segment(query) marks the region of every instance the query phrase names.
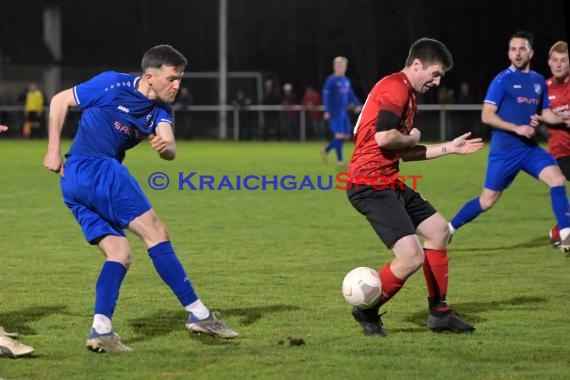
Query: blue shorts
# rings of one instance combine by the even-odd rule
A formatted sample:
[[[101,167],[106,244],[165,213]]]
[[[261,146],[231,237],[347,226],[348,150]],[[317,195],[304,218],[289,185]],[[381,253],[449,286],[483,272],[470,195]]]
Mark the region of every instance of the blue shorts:
[[[548,166],[557,166],[556,160],[542,148],[538,147],[526,147],[513,150],[506,152],[490,153],[487,168],[485,180],[485,188],[495,191],[501,192],[510,186],[510,185],[521,170],[527,173],[537,179],[541,171]]]
[[[86,240],[91,244],[96,244],[98,239],[107,235],[125,236],[123,229],[134,219],[151,209],[150,203],[135,179],[131,176],[127,168],[113,158],[101,158],[78,156],[73,155],[68,158],[64,167],[64,176],[59,179],[65,204],[70,208],[81,227]]]
[[[351,129],[350,120],[347,114],[345,112],[344,114],[331,116],[329,120],[329,124],[332,134],[340,133],[345,134],[350,134],[352,133]]]

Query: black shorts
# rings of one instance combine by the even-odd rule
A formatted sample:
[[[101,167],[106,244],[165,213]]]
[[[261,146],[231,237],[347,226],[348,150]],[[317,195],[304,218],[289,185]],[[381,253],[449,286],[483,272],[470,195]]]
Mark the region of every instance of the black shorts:
[[[405,236],[415,234],[418,225],[438,211],[417,192],[403,184],[403,190],[396,186],[394,190],[390,189],[379,190],[367,185],[358,185],[358,190],[355,185],[351,186],[347,191],[347,195],[354,208],[366,217],[379,237],[390,250],[398,240]]]
[[[26,121],[34,123],[37,122],[39,122],[41,118],[39,113],[35,111],[31,111],[27,113],[26,117]]]
[[[566,157],[561,157],[556,160],[562,172],[568,181],[570,181],[570,156],[564,156]]]

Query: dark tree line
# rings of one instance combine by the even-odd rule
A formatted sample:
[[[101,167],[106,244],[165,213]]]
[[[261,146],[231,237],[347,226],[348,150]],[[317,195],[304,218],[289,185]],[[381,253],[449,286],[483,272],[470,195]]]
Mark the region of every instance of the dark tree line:
[[[506,55],[507,39],[514,31],[523,29],[532,32],[536,39],[533,68],[547,74],[546,57],[547,49],[554,41],[567,38],[563,0],[528,0],[524,2],[512,0],[488,0],[468,1],[446,0],[425,1],[421,0],[228,0],[228,68],[232,71],[262,71],[294,84],[296,88],[309,84],[320,87],[330,71],[333,56],[344,55],[349,58],[349,75],[358,94],[363,97],[379,77],[402,68],[410,43],[423,35],[441,39],[454,54],[455,66],[444,81],[454,87],[461,81],[468,82],[481,93],[495,74],[509,64]],[[4,64],[50,60],[42,44],[42,8],[47,5],[58,5],[62,11],[64,65],[99,66],[131,65],[136,69],[142,52],[156,43],[171,43],[189,57],[189,71],[213,71],[217,70],[218,38],[218,1],[184,0],[143,1],[135,0],[101,0],[90,2],[20,0],[1,2],[0,47]]]

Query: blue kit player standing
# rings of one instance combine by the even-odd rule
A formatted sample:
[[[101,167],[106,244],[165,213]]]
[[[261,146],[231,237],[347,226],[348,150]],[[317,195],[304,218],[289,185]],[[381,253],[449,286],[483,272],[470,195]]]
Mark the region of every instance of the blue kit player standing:
[[[159,219],[142,190],[122,162],[126,151],[146,139],[163,160],[174,160],[176,151],[170,106],[176,97],[187,61],[183,55],[169,45],[157,45],[143,55],[141,77],[109,71],[55,95],[50,104],[48,151],[44,159],[44,167],[59,174],[64,201],[79,223],[88,242],[99,247],[106,257],[95,287],[95,307],[93,324],[86,341],[87,349],[100,352],[133,351],[123,343],[112,329],[111,321],[118,297],[120,287],[131,261],[131,252],[123,229],[128,229],[143,241],[158,274],[171,289],[189,315],[185,327],[192,332],[204,333],[224,338],[233,338],[238,334],[224,325],[208,310],[197,296],[171,244],[166,227]],[[64,165],[60,152],[60,135],[69,107],[77,106],[83,111],[76,136],[67,154]]]
[[[498,200],[503,192],[510,185],[521,170],[549,186],[552,206],[560,231],[561,243],[559,247],[564,252],[570,252],[570,212],[565,186],[565,178],[553,157],[540,147],[533,137],[540,120],[553,125],[563,123],[562,119],[551,111],[547,88],[544,77],[529,68],[533,53],[533,36],[527,32],[516,32],[509,41],[508,57],[511,62],[510,67],[497,75],[491,83],[484,101],[482,113],[482,122],[493,128],[484,187],[480,196],[467,202],[450,223],[451,234],[461,227],[492,207]]]
[[[355,114],[359,112],[362,104],[353,91],[350,81],[345,75],[347,68],[348,62],[347,58],[339,56],[333,59],[333,69],[334,73],[327,78],[323,87],[324,119],[328,121],[333,137],[331,141],[321,153],[325,162],[328,162],[327,156],[331,149],[335,149],[337,156],[337,161],[339,165],[344,165],[343,154],[343,142],[351,138],[351,125],[349,117],[347,113],[349,105],[353,105]]]

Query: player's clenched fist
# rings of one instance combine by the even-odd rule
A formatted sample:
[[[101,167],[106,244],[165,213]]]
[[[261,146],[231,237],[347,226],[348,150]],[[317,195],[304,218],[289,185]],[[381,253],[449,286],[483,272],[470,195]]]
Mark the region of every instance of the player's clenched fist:
[[[164,153],[169,147],[171,143],[160,136],[154,135],[152,135],[147,138],[151,147],[159,153]]]
[[[45,168],[56,173],[60,172],[62,168],[62,160],[61,156],[58,152],[54,153],[48,152],[44,158],[43,164]]]

